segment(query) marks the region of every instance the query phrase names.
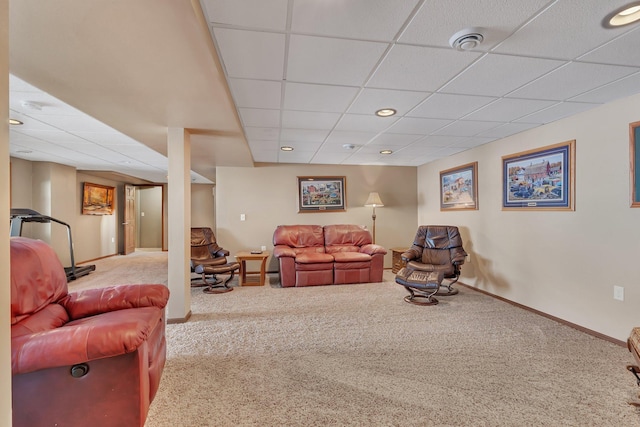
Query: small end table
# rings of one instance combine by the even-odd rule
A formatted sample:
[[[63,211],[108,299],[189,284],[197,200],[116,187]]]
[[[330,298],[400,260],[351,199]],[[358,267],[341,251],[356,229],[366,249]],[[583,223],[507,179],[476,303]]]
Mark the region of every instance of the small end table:
[[[251,286],[249,285],[262,286],[265,284],[266,270],[266,261],[270,255],[270,251],[263,251],[260,253],[252,253],[249,251],[240,251],[235,254],[236,261],[240,263],[239,282],[239,286]],[[246,263],[248,261],[261,261],[260,271],[248,271]],[[259,277],[254,277],[255,275],[259,275]],[[247,276],[251,274],[251,278]]]
[[[392,254],[392,273],[398,273],[402,268],[406,266],[406,263],[402,259],[401,254],[411,249],[407,247],[395,247],[391,248]]]

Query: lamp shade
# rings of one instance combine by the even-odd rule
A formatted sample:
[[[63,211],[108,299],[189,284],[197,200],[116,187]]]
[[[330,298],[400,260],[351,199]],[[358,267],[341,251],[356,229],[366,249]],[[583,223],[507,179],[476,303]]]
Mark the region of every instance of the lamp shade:
[[[382,202],[378,193],[376,192],[371,192],[368,197],[367,201],[365,203],[365,207],[380,207],[384,206],[383,202]]]

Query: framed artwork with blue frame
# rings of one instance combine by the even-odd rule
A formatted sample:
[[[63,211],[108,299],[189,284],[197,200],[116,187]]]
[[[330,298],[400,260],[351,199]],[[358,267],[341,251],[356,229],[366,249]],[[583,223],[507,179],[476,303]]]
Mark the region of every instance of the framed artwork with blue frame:
[[[575,211],[574,195],[575,191],[575,140],[560,143],[502,157],[503,165],[503,210],[554,210]]]
[[[640,128],[640,121],[629,124],[630,146],[630,177],[631,199],[631,207],[640,207]]]

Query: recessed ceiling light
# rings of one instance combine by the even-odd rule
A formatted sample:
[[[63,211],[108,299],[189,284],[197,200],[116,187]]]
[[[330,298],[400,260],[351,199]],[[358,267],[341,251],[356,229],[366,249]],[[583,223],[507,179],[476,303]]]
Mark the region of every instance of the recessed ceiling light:
[[[603,27],[608,28],[615,28],[631,24],[640,20],[640,2],[636,1],[620,8],[607,15],[602,22]]]
[[[377,110],[375,114],[380,117],[387,117],[395,115],[398,112],[394,109],[390,108],[382,108],[384,109]]]
[[[293,147],[289,146],[283,146],[279,148],[283,151],[293,151],[294,149]]]
[[[10,118],[9,120],[9,124],[12,125],[21,125],[24,123],[21,121],[16,119]]]
[[[385,149],[387,150],[382,150],[378,153],[385,155],[388,155],[393,153],[393,151],[391,150]]]

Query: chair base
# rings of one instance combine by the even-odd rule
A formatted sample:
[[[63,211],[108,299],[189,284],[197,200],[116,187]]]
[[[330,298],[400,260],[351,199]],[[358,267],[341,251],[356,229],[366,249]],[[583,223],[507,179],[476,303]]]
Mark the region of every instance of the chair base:
[[[419,295],[421,294],[416,295],[415,293],[410,292],[411,294],[404,297],[404,301],[411,304],[423,306],[437,305],[440,302],[436,298],[430,295]]]

